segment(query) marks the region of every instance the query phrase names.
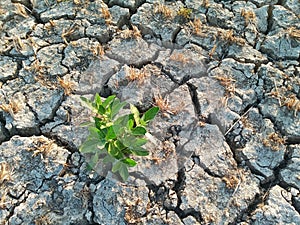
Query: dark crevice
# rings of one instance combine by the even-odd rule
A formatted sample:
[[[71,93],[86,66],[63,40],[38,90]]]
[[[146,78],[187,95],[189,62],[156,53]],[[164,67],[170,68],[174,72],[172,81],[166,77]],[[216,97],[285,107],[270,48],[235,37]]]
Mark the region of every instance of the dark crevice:
[[[132,28],[132,26],[130,22],[130,16],[126,17],[128,16],[122,16],[122,18],[120,18],[117,24],[118,29],[122,29],[123,26],[128,26],[131,30]]]
[[[220,60],[221,61],[226,58],[227,58],[229,52],[229,48],[231,45],[232,44],[228,42],[224,45],[220,47],[222,47],[221,54],[222,55],[218,57]],[[236,58],[235,60],[237,61]]]
[[[9,220],[14,214],[15,208],[22,204],[22,203],[26,202],[26,201],[28,197],[28,195],[26,195],[26,190],[23,190],[25,191],[21,194],[24,195],[25,195],[23,200],[22,200],[19,202],[18,202],[12,206],[10,207],[9,212],[9,213],[6,217],[4,221],[9,221]],[[9,193],[8,194],[9,196]]]
[[[267,27],[267,31],[263,34],[268,35],[271,30],[273,26],[273,13],[274,5],[269,5],[268,10],[267,25],[268,23]]]
[[[104,1],[109,8],[113,7],[114,6],[118,6],[124,8],[128,8],[130,12],[130,16],[136,13],[138,8],[143,4],[146,3],[146,0],[136,0],[134,6],[132,7],[128,7],[124,4],[120,3],[118,4],[114,3],[110,3],[110,1]]]
[[[288,189],[294,185],[292,184],[287,184],[282,178],[280,174],[281,170],[285,169],[289,164],[293,162],[292,158],[293,152],[293,147],[292,149],[289,145],[286,150],[284,155],[284,159],[280,164],[279,166],[275,168],[274,173],[278,181],[280,186],[286,189]],[[295,186],[296,189],[299,187]]]
[[[260,67],[261,64],[267,64],[269,61],[270,60],[260,61],[246,59],[240,60],[242,59],[232,56],[234,57],[228,57],[227,59],[231,58],[240,63],[250,63],[254,64],[258,67]],[[222,60],[224,59],[223,57]]]
[[[25,104],[30,110],[33,114],[35,119],[36,126],[34,127],[28,128],[28,127],[23,129],[19,129],[15,127],[15,133],[12,134],[15,135],[19,135],[25,137],[29,137],[35,135],[39,136],[41,133],[40,127],[39,126],[39,122],[38,115],[34,110],[28,103],[26,94],[24,94],[24,95],[26,99],[26,104]]]
[[[150,201],[151,202],[152,202],[156,203],[157,201],[157,195],[156,197],[159,188],[160,187],[154,184],[148,184],[147,187],[149,190],[148,197]]]
[[[112,90],[111,89],[108,85],[107,83],[105,84],[104,84],[102,89],[100,93],[99,92],[100,96],[101,96],[105,98],[106,98],[113,94]]]
[[[89,224],[93,225],[99,224],[94,222],[95,214],[94,208],[93,205],[93,199],[94,193],[91,193],[90,188],[90,184],[97,184],[104,180],[106,178],[101,177],[96,180],[90,180],[86,182],[87,184],[88,190],[89,188],[88,197],[88,204],[87,208],[91,213],[91,218]]]
[[[180,141],[179,133],[182,131],[182,126],[180,125],[173,125],[169,127],[168,126],[167,132],[165,136],[165,141],[168,141],[173,142],[174,146],[177,147],[178,147],[178,145]]]
[[[272,179],[268,181],[264,181],[260,183],[261,187],[266,188],[266,187],[270,187],[270,188],[280,183],[279,176],[280,171],[284,168],[286,167],[287,163],[286,159],[285,161],[284,159],[277,167],[273,169],[274,178],[272,178]]]
[[[263,186],[264,186],[269,183],[272,183],[275,179],[276,178],[272,177],[267,178],[263,173],[258,170],[253,166],[252,165],[249,161],[249,159],[242,158],[241,161],[242,161],[246,164],[247,168],[249,168],[252,174],[256,175],[263,178],[263,180],[261,180],[260,185]],[[241,160],[236,160],[239,161]]]
[[[177,175],[177,179],[176,181],[173,189],[177,194],[184,189],[185,183],[185,178],[186,180],[185,174],[185,170],[183,167],[182,169],[178,171]],[[177,207],[179,207],[181,203],[181,199],[178,199],[178,202]]]
[[[202,163],[201,164],[201,160],[200,158],[200,163],[199,165],[204,171],[206,173],[210,176],[216,178],[222,178],[222,176],[215,173],[208,168],[213,165],[215,163],[213,160],[208,166]]]
[[[151,184],[149,185],[153,184],[154,185],[152,181],[146,176],[142,173],[140,172],[130,172],[130,176],[131,176],[137,179],[145,181],[146,184]]]
[[[230,148],[234,158],[238,165],[244,160],[242,156],[236,152],[240,149],[244,148],[249,141],[250,141],[250,137],[242,136],[241,135],[242,129],[245,128],[241,125],[242,121],[241,123],[242,118],[246,118],[249,112],[252,108],[257,108],[259,101],[257,101],[252,104],[246,106],[240,113],[240,118],[234,120],[230,128],[227,129],[224,135],[226,142]],[[240,127],[241,131],[237,134],[235,133],[236,129],[239,129]],[[241,138],[237,141],[234,139],[239,136],[243,137]]]
[[[286,144],[288,145],[295,144],[300,144],[300,136],[293,136],[289,135],[291,136],[287,136]]]
[[[255,66],[253,70],[254,74],[258,74],[257,73],[259,69],[263,63],[255,63]]]
[[[11,137],[11,136],[8,129],[6,127],[5,129],[6,121],[2,112],[0,112],[0,128],[2,133],[5,137],[5,139],[1,141],[0,139],[0,145],[3,141],[4,142],[8,141]]]
[[[179,217],[179,218],[183,219],[189,216],[193,216],[198,222],[202,222],[203,220],[201,213],[192,208],[183,210],[179,207],[182,203],[181,197],[181,193],[184,189],[186,185],[185,179],[185,167],[178,172],[178,176],[177,180],[173,189],[177,194],[178,198],[177,205],[174,209],[171,210],[174,211]]]
[[[193,44],[200,47],[206,51],[209,52],[211,51],[211,49],[206,47],[205,45],[201,45],[197,42],[193,41],[186,41],[188,42],[183,45],[192,44]]]
[[[243,218],[249,218],[255,211],[258,207],[259,205],[263,205],[265,204],[268,197],[269,192],[271,188],[277,185],[279,185],[283,188],[287,190],[291,189],[290,188],[290,185],[283,183],[284,182],[279,183],[280,177],[279,179],[279,174],[281,170],[287,166],[291,158],[292,151],[288,150],[287,150],[285,154],[284,159],[280,164],[280,165],[275,168],[274,171],[275,178],[268,182],[263,184],[261,182],[260,186],[262,189],[261,193],[256,195],[254,199],[249,205],[246,210],[239,215],[232,224],[233,225],[246,220]],[[299,214],[300,210],[299,200],[298,203],[293,196],[291,201],[287,200],[295,209]]]
[[[30,0],[24,0],[26,1],[22,0],[24,1],[16,0],[11,0],[12,3],[17,3],[22,4],[25,8],[26,12],[29,13],[32,11],[33,7],[33,6]]]
[[[32,135],[39,135],[42,133],[40,129],[43,126],[48,123],[53,122],[54,122],[54,119],[56,112],[59,108],[64,100],[64,97],[61,97],[60,100],[55,107],[53,107],[51,115],[50,114],[49,118],[45,119],[42,121],[41,122],[38,118],[38,114],[28,102],[28,98],[27,93],[23,93],[24,96],[26,100],[26,105],[34,115],[35,119],[36,124],[37,122],[37,126],[36,128],[32,128],[30,129],[34,131],[29,132],[29,130],[26,130],[24,135],[23,132],[19,131],[21,135],[21,136],[25,136],[28,137]],[[12,133],[15,135],[19,132],[17,131],[16,133]],[[3,120],[4,121],[5,121],[4,117]],[[1,117],[0,120],[1,122]]]
[[[191,83],[187,83],[193,104],[196,115],[198,115],[198,118],[201,114],[201,106],[200,106],[198,97],[197,92],[197,87],[196,87],[192,84]]]
[[[55,141],[55,142],[57,145],[62,147],[66,149],[70,152],[72,153],[77,152],[79,152],[78,148],[77,148],[73,142],[66,140],[56,135],[46,132],[42,133],[44,136],[50,139],[56,140]]]
[[[150,61],[145,61],[140,64],[126,64],[130,67],[133,67],[139,69],[141,69],[146,66],[152,63],[152,60],[148,60]]]
[[[285,4],[287,0],[278,0],[277,5],[285,6]]]
[[[175,29],[175,30],[172,34],[172,43],[175,44],[176,44],[176,39],[179,33],[182,29],[180,26]]]
[[[300,214],[300,196],[295,196],[297,197],[293,196],[292,197],[292,205],[299,214]]]
[[[164,66],[159,63],[156,62],[155,65],[159,65],[158,66],[164,74],[166,74],[169,79],[170,79],[175,83],[179,85],[180,84],[174,77],[169,70],[167,70]]]
[[[55,122],[55,120],[54,119],[57,111],[60,107],[63,101],[65,100],[66,96],[63,96],[60,100],[55,107],[52,108],[52,112],[50,116],[48,117],[50,118],[44,119],[46,120],[40,122],[39,126],[40,128],[48,123]]]
[[[191,208],[189,209],[187,209],[183,211],[182,212],[183,215],[179,218],[183,219],[189,216],[190,216],[194,217],[197,221],[198,222],[200,223],[204,221],[200,212],[201,211],[196,211],[195,209]]]
[[[35,19],[38,25],[39,24],[45,24],[41,19],[40,14],[33,8],[31,12],[31,14]]]
[[[191,208],[189,209],[182,210],[180,207],[181,203],[182,203],[180,191],[184,190],[185,185],[185,170],[183,167],[177,174],[177,179],[173,185],[173,187],[167,187],[162,184],[158,186],[153,184],[147,185],[149,192],[148,196],[150,200],[150,202],[158,205],[162,205],[167,212],[173,211],[178,215],[180,219],[183,219],[189,216],[192,216],[199,222],[203,221],[201,214],[197,211]],[[168,207],[164,205],[164,201],[168,198],[168,193],[170,189],[171,189],[176,192],[177,196],[177,203],[176,207],[168,206]]]
[[[284,159],[277,167],[273,169],[274,176],[272,179],[260,183],[260,186],[262,189],[261,193],[256,195],[253,201],[249,205],[247,209],[241,215],[236,218],[235,223],[231,223],[233,224],[237,224],[237,222],[245,221],[241,218],[245,218],[245,216],[249,217],[256,210],[260,204],[264,204],[267,199],[268,194],[271,188],[277,185],[279,185],[284,188],[287,189],[291,186],[281,182],[280,181],[280,171],[286,167],[291,159],[292,154],[291,150],[287,149],[286,153],[285,151]],[[254,170],[250,168],[253,174],[257,174],[261,176],[260,172]]]

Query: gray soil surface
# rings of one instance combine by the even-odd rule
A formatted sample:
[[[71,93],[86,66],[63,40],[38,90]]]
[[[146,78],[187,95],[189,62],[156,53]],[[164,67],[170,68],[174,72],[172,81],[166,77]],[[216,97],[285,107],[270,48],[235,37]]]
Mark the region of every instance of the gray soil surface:
[[[47,224],[80,225],[90,224],[113,225],[131,224],[176,225],[215,224],[247,225],[300,224],[300,4],[299,0],[257,0],[239,1],[193,0],[0,0],[0,224],[7,225]],[[93,115],[80,101],[80,96],[91,98],[97,92],[104,98],[113,94],[145,111],[153,105],[159,105],[161,110],[149,126],[150,140],[147,144],[150,155],[140,160],[126,184],[113,179],[110,172],[103,174],[88,170],[85,158],[78,150],[88,134],[87,128],[78,126]]]

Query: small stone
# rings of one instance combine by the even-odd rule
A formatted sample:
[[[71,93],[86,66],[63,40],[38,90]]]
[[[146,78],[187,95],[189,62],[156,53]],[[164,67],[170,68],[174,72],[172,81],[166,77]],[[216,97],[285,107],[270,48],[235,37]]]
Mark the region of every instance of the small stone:
[[[199,221],[198,223],[197,221],[194,217],[190,216],[187,217],[182,220],[184,224],[185,225],[190,225],[191,224],[196,225],[200,225]]]
[[[62,52],[65,46],[64,44],[55,44],[48,47],[41,48],[38,52],[37,55],[37,59],[39,60],[40,64],[44,66],[49,75],[54,76],[60,76],[64,75],[69,71],[66,67],[61,65],[61,62],[63,58]]]
[[[288,164],[284,169],[280,171],[280,179],[284,182],[290,186],[300,189],[300,165],[300,145],[291,145],[293,146],[289,146],[289,148],[292,152],[292,154],[291,159],[290,159]]]
[[[285,8],[284,6],[280,5],[274,5],[274,7],[272,11],[272,31],[278,30],[280,28],[286,28],[294,26],[298,24],[299,24],[300,19],[291,11]]]
[[[28,102],[29,105],[33,111],[37,116],[38,120],[42,123],[44,123],[49,120],[52,120],[56,111],[60,104],[62,100],[63,96],[63,92],[60,90],[54,90],[48,89],[44,87],[37,87],[31,86],[33,87],[26,90],[27,94]]]
[[[216,26],[228,29],[233,27],[232,19],[234,15],[234,14],[227,9],[221,8],[223,7],[219,4],[215,4],[213,7],[209,7],[208,9],[207,16],[208,23],[214,26]]]
[[[157,54],[160,49],[160,47],[155,44],[149,44],[141,38],[135,39],[129,38],[131,39],[124,39],[120,40],[114,39],[109,43],[110,47],[110,49],[105,53],[108,57],[117,61],[120,63],[123,63],[129,65],[135,65],[137,66],[145,64],[145,63],[153,61],[156,57]],[[130,51],[127,50],[130,49]]]
[[[75,92],[78,94],[84,94],[103,93],[104,91],[104,86],[108,81],[111,76],[117,71],[119,67],[119,63],[116,61],[105,56],[102,58],[104,59],[92,61],[89,65],[87,69],[82,73],[80,77],[80,81],[78,86],[78,90]],[[118,87],[118,83],[112,84],[113,89]]]
[[[232,183],[232,190],[225,185],[225,179],[220,179],[222,178],[212,176],[205,172],[204,169],[197,165],[194,165],[193,169],[185,173],[185,188],[182,190],[180,195],[181,201],[180,209],[184,210],[188,210],[192,209],[197,212],[200,212],[205,224],[213,222],[216,224],[228,224],[234,221],[234,218],[246,209],[248,204],[254,200],[256,194],[259,193],[259,182],[249,172],[243,171],[231,171],[231,175],[236,178],[237,183]],[[237,185],[238,185],[235,194],[232,194]],[[226,211],[228,216],[223,216]]]
[[[267,5],[274,5],[278,3],[278,0],[251,0],[251,1],[260,7],[260,6]]]
[[[127,23],[125,22],[128,21],[130,17],[130,14],[129,9],[120,7],[121,6],[115,5],[109,9],[111,14],[112,20],[112,24],[120,28]]]
[[[129,0],[125,1],[121,0],[109,0],[109,6],[111,6],[115,5],[120,6],[126,8],[128,8],[133,11],[136,10],[136,5],[140,4],[141,2],[140,0],[136,1],[137,0]]]
[[[1,57],[0,58],[0,81],[5,82],[7,80],[14,78],[16,76],[18,64],[12,60],[12,58],[4,56],[3,56]]]
[[[169,11],[167,16],[160,12],[154,13],[156,9],[157,5],[153,4],[145,3],[137,9],[137,13],[131,16],[130,20],[133,25],[138,26],[143,34],[149,34],[153,37],[160,37],[163,44],[168,45],[171,43],[176,34],[180,29],[180,23],[175,19],[176,13],[179,9],[183,6],[181,2],[177,2],[176,4],[167,4],[166,7]]]
[[[40,14],[40,18],[44,23],[50,21],[48,20],[53,20],[65,17],[70,18],[74,18],[76,14],[75,8],[73,6],[73,2],[71,1],[64,1],[57,4],[53,7],[52,7],[48,10]]]
[[[186,49],[182,49],[178,50],[176,49],[171,52],[170,50],[162,51],[159,52],[159,55],[155,62],[160,63],[163,67],[163,69],[169,73],[174,81],[179,84],[183,83],[192,78],[199,78],[203,76],[207,75],[206,67],[204,63],[203,50],[196,46],[190,45]]]
[[[265,40],[262,44],[261,47],[261,51],[269,55],[273,58],[277,60],[285,59],[289,59],[294,60],[299,58],[300,46],[300,42],[288,36],[288,34],[280,33],[282,34],[278,34],[271,36],[267,36]]]
[[[282,195],[282,194],[285,190],[280,187],[277,185],[271,189],[266,202],[261,208],[256,209],[253,213],[252,220],[252,224],[259,225],[264,225],[276,223],[289,224],[293,224],[295,225],[300,223],[300,218],[299,213],[295,210],[293,206],[290,205]]]

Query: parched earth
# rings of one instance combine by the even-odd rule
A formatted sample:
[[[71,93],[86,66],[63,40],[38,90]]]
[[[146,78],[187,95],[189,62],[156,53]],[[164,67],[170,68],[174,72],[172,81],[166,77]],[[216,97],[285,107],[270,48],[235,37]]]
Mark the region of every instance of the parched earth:
[[[284,224],[300,224],[300,4],[299,0],[252,0],[246,1],[173,0],[0,0],[0,224],[70,224],[99,224],[103,225],[124,224],[172,224],[176,225],[215,224],[263,225]],[[112,179],[111,173],[101,174],[88,170],[85,158],[78,149],[88,134],[87,128],[78,126],[93,115],[79,100],[80,95],[90,98],[97,92],[104,98],[113,94],[145,111],[153,105],[159,105],[161,110],[149,127],[150,141],[146,144],[151,154],[141,161],[126,184]]]

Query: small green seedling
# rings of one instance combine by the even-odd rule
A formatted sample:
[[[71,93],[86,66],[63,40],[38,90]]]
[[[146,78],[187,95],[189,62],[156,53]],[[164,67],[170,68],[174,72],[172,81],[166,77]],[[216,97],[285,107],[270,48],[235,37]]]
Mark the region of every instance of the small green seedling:
[[[92,154],[89,164],[90,169],[95,168],[96,164],[101,160],[103,164],[111,164],[111,171],[114,173],[118,173],[125,182],[129,176],[128,168],[136,166],[137,162],[131,157],[132,155],[141,156],[146,156],[150,154],[145,148],[141,147],[146,144],[147,140],[144,135],[147,133],[146,127],[150,121],[154,119],[159,110],[159,107],[152,107],[142,115],[134,105],[130,104],[130,114],[120,115],[120,110],[125,107],[128,103],[120,101],[115,95],[111,95],[103,101],[100,96],[96,94],[93,101],[91,101],[83,97],[80,97],[95,114],[93,120],[95,121],[81,124],[89,127],[89,135],[80,148],[80,152]]]
[[[181,7],[177,13],[178,16],[181,16],[187,19],[190,19],[192,13],[192,9],[187,8],[183,7]]]

